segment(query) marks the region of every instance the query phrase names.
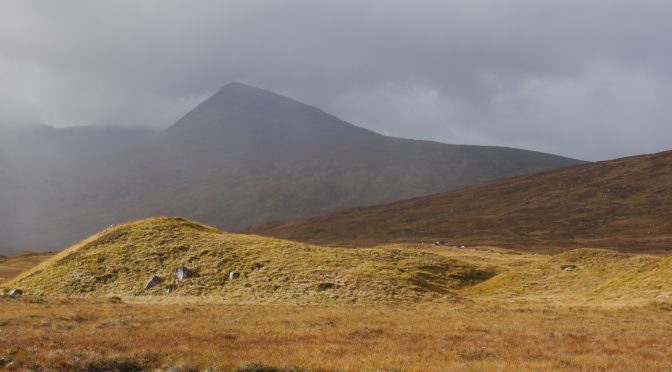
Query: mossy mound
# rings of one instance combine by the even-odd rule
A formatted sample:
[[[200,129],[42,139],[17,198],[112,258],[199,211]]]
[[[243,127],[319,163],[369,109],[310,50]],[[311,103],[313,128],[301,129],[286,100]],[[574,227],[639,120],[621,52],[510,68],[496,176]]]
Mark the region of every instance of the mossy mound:
[[[626,301],[639,303],[650,302],[666,304],[672,304],[672,257],[668,257],[661,258],[644,262],[640,265],[620,274],[594,291],[593,296],[597,298],[601,298],[607,301]]]
[[[485,280],[495,274],[490,270],[422,250],[393,247],[369,249],[346,249],[321,247],[258,236],[224,233],[213,228],[182,219],[161,217],[149,219],[112,227],[64,251],[4,285],[20,288],[27,294],[41,296],[206,296],[218,298],[225,302],[292,303],[377,303],[454,298],[453,291]],[[192,275],[174,283],[176,267],[185,266]],[[152,276],[157,276],[162,284],[148,290],[143,289]],[[238,273],[239,277],[231,279],[230,272]]]
[[[463,293],[473,298],[488,299],[532,300],[553,303],[581,304],[585,305],[596,304],[610,304],[631,305],[648,302],[669,300],[672,296],[672,258],[619,253],[614,251],[598,249],[577,249],[550,257],[544,261],[503,273],[487,281],[466,289]]]

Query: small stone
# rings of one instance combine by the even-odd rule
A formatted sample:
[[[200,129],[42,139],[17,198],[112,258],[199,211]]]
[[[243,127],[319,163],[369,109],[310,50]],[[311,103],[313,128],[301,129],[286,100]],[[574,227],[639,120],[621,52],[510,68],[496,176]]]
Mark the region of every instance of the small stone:
[[[240,273],[233,271],[232,270],[229,274],[229,279],[234,280],[239,278],[240,277]]]
[[[561,268],[561,270],[566,271],[571,271],[576,269],[578,267],[575,265],[562,265]]]
[[[23,292],[19,289],[13,288],[15,289],[11,289],[8,294],[10,297],[17,298],[22,296],[23,294]]]
[[[171,284],[164,287],[164,291],[166,294],[170,294],[171,293],[176,289],[177,289],[177,286],[173,284]]]
[[[179,280],[187,278],[194,276],[193,275],[192,271],[183,266],[178,266],[175,272],[175,277]]]
[[[329,282],[325,282],[323,283],[319,283],[317,287],[318,291],[324,291],[326,290],[335,288],[337,286],[333,283]]]
[[[153,276],[147,283],[144,288],[146,290],[148,290],[160,284],[161,284],[161,279],[157,276]]]

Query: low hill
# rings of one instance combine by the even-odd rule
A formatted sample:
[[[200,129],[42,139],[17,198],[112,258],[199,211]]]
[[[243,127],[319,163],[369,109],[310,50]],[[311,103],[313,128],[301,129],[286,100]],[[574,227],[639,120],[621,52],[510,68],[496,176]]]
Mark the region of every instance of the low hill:
[[[369,248],[348,248],[324,247],[258,236],[227,233],[185,219],[160,217],[113,226],[52,257],[27,255],[0,261],[0,273],[17,268],[17,263],[33,267],[0,286],[0,291],[18,288],[30,296],[65,297],[101,297],[118,296],[134,302],[204,302],[300,304],[381,304],[454,301],[493,304],[530,304],[578,306],[639,306],[653,304],[667,306],[672,303],[672,257],[632,254],[600,249],[575,249],[555,255],[525,253],[494,247],[475,247],[465,248],[415,244],[395,244]],[[177,278],[177,268],[183,268],[184,278]],[[151,279],[156,286],[147,288]]]
[[[559,170],[511,178],[465,188],[456,191],[371,207],[346,210],[310,219],[263,225],[247,230],[253,233],[298,241],[330,245],[373,245],[392,242],[445,241],[446,245],[489,245],[537,250],[563,250],[575,247],[603,247],[632,252],[672,252],[672,152],[653,154],[580,165]]]
[[[471,263],[420,250],[399,248],[359,249],[326,248],[262,237],[226,233],[180,218],[154,218],[112,227],[62,252],[5,284],[5,288],[16,287],[31,295],[64,296],[132,296],[161,297],[200,296],[212,297],[226,302],[287,303],[376,303],[453,299],[455,290],[490,278],[494,272]],[[176,268],[185,266],[191,276],[174,283]],[[148,290],[144,287],[153,276],[159,278],[160,284]]]
[[[620,253],[614,251],[591,249],[578,249],[562,253],[540,262],[505,272],[486,282],[475,285],[462,293],[474,299],[500,300],[526,302],[540,302],[552,304],[589,305],[633,305],[651,303],[672,303],[672,256],[661,257]]]
[[[468,146],[387,137],[353,125],[313,107],[265,90],[238,83],[231,83],[203,102],[165,131],[158,132],[141,128],[100,127],[52,128],[44,125],[31,128],[0,128],[0,242],[17,251],[59,250],[111,224],[158,215],[180,215],[229,230],[243,228],[271,221],[310,217],[345,208],[377,204],[445,191],[504,177],[575,165],[581,161],[542,153],[502,147]]]

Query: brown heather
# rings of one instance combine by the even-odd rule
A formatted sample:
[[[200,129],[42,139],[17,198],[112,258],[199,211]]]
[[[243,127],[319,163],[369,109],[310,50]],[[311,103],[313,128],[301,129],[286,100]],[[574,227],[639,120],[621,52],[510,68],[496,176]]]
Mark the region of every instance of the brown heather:
[[[672,311],[654,307],[612,309],[557,306],[519,306],[460,304],[361,305],[304,306],[300,305],[235,305],[192,303],[161,304],[131,303],[112,304],[104,300],[23,298],[18,300],[0,300],[0,363],[17,369],[106,370],[168,369],[181,370],[213,369],[226,371],[250,365],[273,367],[277,370],[352,371],[539,370],[624,370],[669,371],[672,366]]]
[[[350,209],[309,219],[268,224],[249,229],[251,233],[309,243],[337,246],[372,246],[393,242],[413,242],[443,240],[449,245],[492,245],[520,250],[543,252],[557,252],[580,247],[598,247],[638,253],[669,253],[672,249],[672,151],[586,164],[557,170],[499,180],[446,193],[369,207]]]

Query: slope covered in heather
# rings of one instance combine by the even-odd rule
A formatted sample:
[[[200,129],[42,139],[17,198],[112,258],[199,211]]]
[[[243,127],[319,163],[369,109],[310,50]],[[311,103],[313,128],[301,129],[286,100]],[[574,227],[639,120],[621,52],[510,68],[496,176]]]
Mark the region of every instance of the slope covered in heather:
[[[403,241],[411,242],[444,240],[447,245],[489,245],[536,250],[555,251],[581,247],[601,247],[634,252],[672,252],[672,151],[575,166],[559,170],[511,178],[440,194],[366,208],[351,209],[310,219],[263,225],[248,230],[255,233],[287,239],[321,244],[342,245],[371,245]]]

